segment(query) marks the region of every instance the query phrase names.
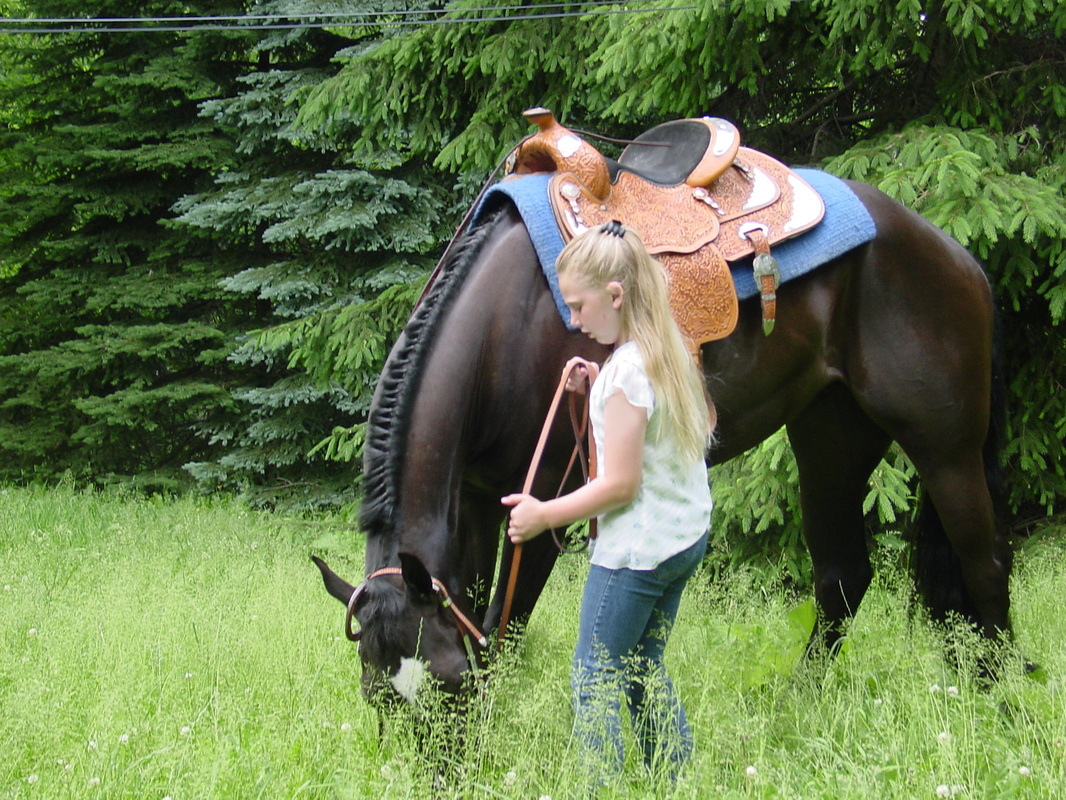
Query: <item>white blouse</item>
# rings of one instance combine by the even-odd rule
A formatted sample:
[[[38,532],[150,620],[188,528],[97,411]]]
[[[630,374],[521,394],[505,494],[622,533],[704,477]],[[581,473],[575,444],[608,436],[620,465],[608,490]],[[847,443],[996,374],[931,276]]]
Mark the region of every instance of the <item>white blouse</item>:
[[[590,417],[595,434],[597,455],[601,471],[605,468],[603,443],[605,405],[608,398],[620,390],[632,406],[647,409],[648,423],[645,435],[641,481],[636,497],[630,504],[599,516],[598,536],[591,549],[591,563],[611,569],[651,570],[668,558],[690,547],[708,530],[712,505],[706,465],[702,459],[682,463],[672,440],[667,437],[659,438],[660,417],[656,412],[655,394],[644,368],[643,359],[637,344],[632,341],[619,345],[605,364],[591,390]]]

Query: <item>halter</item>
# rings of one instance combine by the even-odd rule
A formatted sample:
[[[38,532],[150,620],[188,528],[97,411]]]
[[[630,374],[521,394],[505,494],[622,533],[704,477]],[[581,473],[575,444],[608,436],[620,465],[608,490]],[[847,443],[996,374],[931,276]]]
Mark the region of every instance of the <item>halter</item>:
[[[488,648],[488,640],[476,625],[456,606],[444,584],[434,576],[432,586],[442,609],[449,611],[463,641],[472,674],[478,678],[480,670],[473,644],[474,640],[483,649]],[[362,630],[353,630],[352,624],[356,605],[365,592],[370,581],[378,577],[388,575],[402,575],[402,569],[398,567],[386,567],[373,572],[355,590],[348,601],[345,625],[345,632],[348,639],[357,643],[361,638]]]

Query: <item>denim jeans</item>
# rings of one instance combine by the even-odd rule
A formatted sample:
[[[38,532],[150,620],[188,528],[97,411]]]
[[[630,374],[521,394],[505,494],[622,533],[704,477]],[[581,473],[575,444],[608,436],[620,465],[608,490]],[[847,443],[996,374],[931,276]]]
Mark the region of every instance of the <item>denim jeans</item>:
[[[671,778],[692,751],[692,737],[685,711],[664,668],[663,653],[677,613],[684,587],[703,559],[707,545],[707,536],[652,570],[609,569],[595,565],[591,566],[583,596],[577,643],[572,671],[576,737],[584,749],[583,756],[589,780],[594,784],[606,783],[621,771],[624,755],[621,726],[621,697],[625,696],[630,712],[633,730],[647,767],[665,769]]]

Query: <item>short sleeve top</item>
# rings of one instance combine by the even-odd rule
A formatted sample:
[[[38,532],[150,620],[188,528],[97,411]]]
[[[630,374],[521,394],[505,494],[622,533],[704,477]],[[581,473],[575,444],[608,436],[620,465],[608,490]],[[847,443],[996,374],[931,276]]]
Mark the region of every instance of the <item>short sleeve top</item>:
[[[605,364],[591,390],[590,417],[595,434],[598,462],[604,469],[604,416],[607,399],[620,390],[631,405],[647,410],[648,420],[644,444],[641,481],[635,499],[627,505],[604,514],[599,519],[598,537],[593,544],[591,559],[593,564],[612,569],[650,570],[698,541],[709,528],[712,505],[706,465],[702,459],[682,461],[672,437],[659,435],[660,417],[657,412],[655,392],[646,373],[642,356],[636,343],[631,341],[619,346]]]

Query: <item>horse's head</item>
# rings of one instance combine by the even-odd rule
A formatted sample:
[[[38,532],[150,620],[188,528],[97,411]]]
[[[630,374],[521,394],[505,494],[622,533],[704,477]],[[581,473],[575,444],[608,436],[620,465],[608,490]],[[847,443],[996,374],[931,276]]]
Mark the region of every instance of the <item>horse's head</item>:
[[[451,694],[457,694],[467,689],[479,666],[477,659],[487,644],[477,627],[457,606],[441,582],[433,578],[420,560],[414,555],[400,553],[401,567],[378,570],[357,587],[341,579],[319,558],[312,556],[322,575],[327,591],[347,606],[346,634],[359,644],[359,654],[363,665],[362,688],[368,699],[379,699],[393,691],[412,703],[420,687],[430,683]]]

